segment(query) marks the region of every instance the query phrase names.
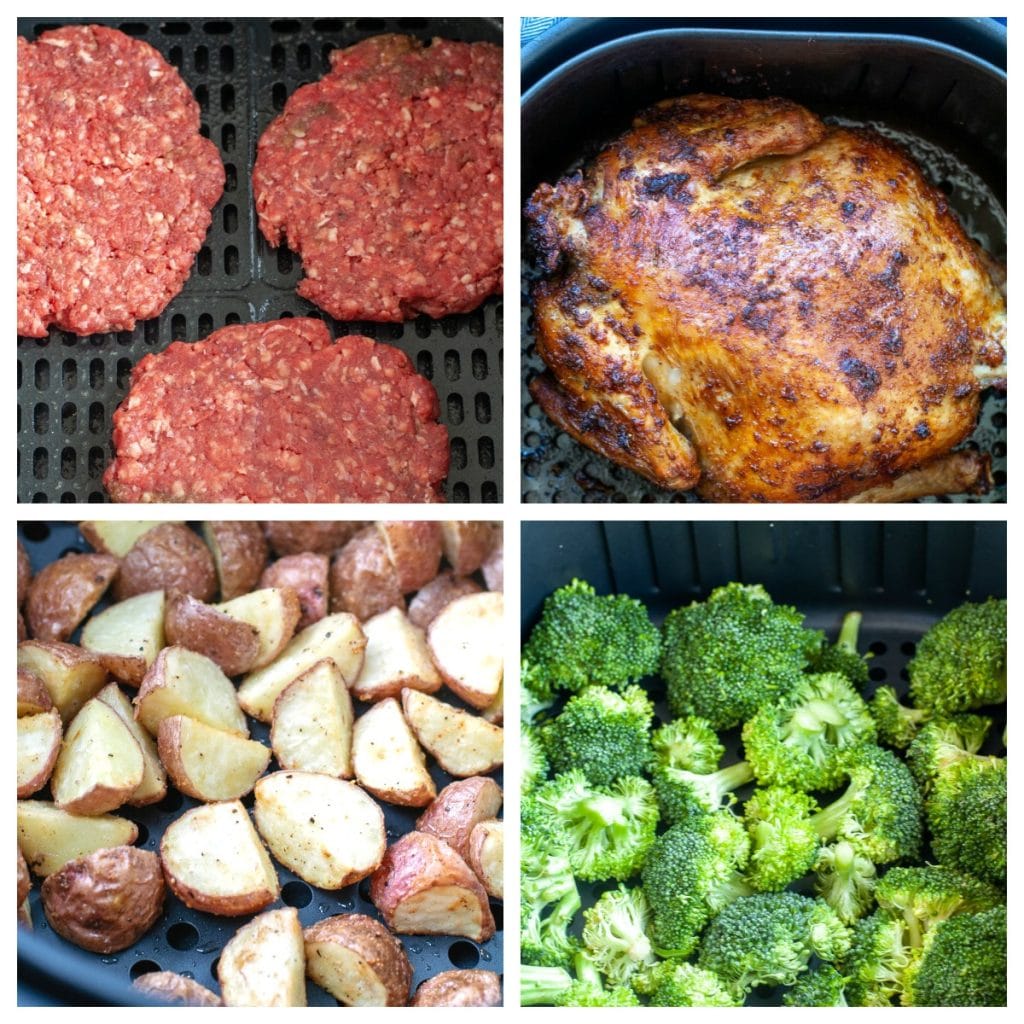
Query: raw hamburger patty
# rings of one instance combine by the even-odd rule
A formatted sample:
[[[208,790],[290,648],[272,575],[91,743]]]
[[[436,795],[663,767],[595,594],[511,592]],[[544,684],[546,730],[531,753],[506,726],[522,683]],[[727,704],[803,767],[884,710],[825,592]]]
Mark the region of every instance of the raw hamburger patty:
[[[224,171],[216,146],[199,134],[199,109],[184,81],[149,44],[102,26],[71,26],[42,34],[34,44],[18,38],[18,330],[21,335],[45,337],[49,324],[82,335],[133,328],[136,320],[157,316],[181,289],[211,222],[211,210],[223,192]]]
[[[301,255],[306,276],[297,287],[299,293],[340,320],[400,321],[424,313],[432,317],[471,310],[502,286],[502,52],[491,44],[435,40],[428,48],[412,37],[385,34],[331,54],[331,70],[323,79],[298,89],[260,139],[253,179],[260,229],[272,246],[283,243]]]
[[[402,351],[361,336],[346,336],[332,344],[326,325],[318,319],[299,318],[226,327],[195,343],[174,343],[161,354],[148,355],[133,369],[130,393],[113,416],[116,455],[103,480],[114,501],[281,502],[442,502],[439,486],[449,468],[447,430],[436,422],[440,407],[432,385],[417,374]]]

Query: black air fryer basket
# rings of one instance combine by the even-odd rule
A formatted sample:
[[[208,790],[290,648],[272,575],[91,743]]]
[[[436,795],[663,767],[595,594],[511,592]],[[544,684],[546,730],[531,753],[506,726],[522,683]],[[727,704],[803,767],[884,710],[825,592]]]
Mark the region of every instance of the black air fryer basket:
[[[141,940],[126,950],[106,956],[89,953],[59,937],[49,926],[39,899],[40,880],[34,877],[30,900],[33,930],[18,928],[18,1005],[124,1005],[167,1006],[133,989],[131,981],[143,974],[162,969],[184,974],[219,994],[216,969],[220,952],[239,928],[254,916],[222,917],[190,909],[168,890],[162,916]],[[486,944],[455,936],[398,935],[413,967],[413,988],[439,972],[461,968],[477,968],[503,973],[503,922],[501,902],[490,902],[498,931]],[[335,914],[360,913],[381,920],[369,896],[369,878],[332,893],[309,884],[274,860],[281,887],[281,898],[267,909],[295,906],[303,927]],[[20,523],[18,535],[29,554],[34,573],[69,551],[93,551],[82,538],[75,523],[31,523]],[[145,807],[122,807],[113,813],[136,822],[140,830],[136,847],[157,853],[165,827],[187,810],[201,803],[170,788],[164,801]],[[422,809],[401,807],[377,801],[384,814],[388,845],[414,828]],[[338,1002],[323,989],[307,981],[308,1006],[339,1006]],[[439,791],[455,779],[441,770],[435,759],[428,757],[427,765]],[[251,737],[269,746],[269,727],[248,717]],[[471,710],[447,691],[444,700]],[[501,769],[491,775],[501,786],[503,778]],[[251,795],[242,799],[251,812],[253,800]],[[47,788],[35,796],[49,800]]]
[[[285,248],[271,249],[259,231],[253,205],[251,174],[259,136],[297,87],[320,78],[329,68],[329,52],[381,33],[398,32],[427,40],[437,37],[502,44],[502,24],[499,18],[180,19],[20,18],[17,31],[31,40],[43,32],[70,23],[105,23],[152,44],[181,74],[201,106],[202,132],[217,144],[226,170],[226,191],[214,210],[212,225],[183,290],[157,318],[141,323],[131,332],[80,337],[53,329],[46,339],[18,339],[18,499],[24,502],[98,502],[108,500],[100,479],[112,454],[111,415],[127,393],[130,370],[145,354],[162,350],[175,340],[194,341],[227,324],[268,320],[284,316],[315,316],[327,321],[334,335],[359,333],[400,348],[438,391],[442,421],[449,431],[451,462],[445,493],[452,502],[496,502],[501,500],[502,300],[495,295],[474,312],[433,320],[423,316],[403,324],[339,323],[294,292],[302,273],[299,258]]]
[[[635,113],[662,98],[700,91],[742,97],[782,96],[799,102],[823,117],[881,126],[911,151],[932,183],[945,193],[970,234],[1000,261],[1006,258],[1006,148],[1007,144],[1006,31],[989,19],[569,19],[524,51],[522,118],[522,202],[541,181],[553,182],[626,129]],[[544,367],[534,350],[527,290],[535,270],[527,255],[522,296],[523,500],[533,502],[694,501],[692,492],[668,492],[591,452],[557,429],[528,394],[526,383]],[[1006,501],[1006,398],[989,391],[970,444],[991,455],[995,488],[981,499],[958,495],[928,501]]]

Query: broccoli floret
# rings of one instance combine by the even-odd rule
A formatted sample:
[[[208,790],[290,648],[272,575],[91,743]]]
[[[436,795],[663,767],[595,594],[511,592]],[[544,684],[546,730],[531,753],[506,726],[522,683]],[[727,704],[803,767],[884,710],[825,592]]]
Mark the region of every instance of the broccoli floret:
[[[980,750],[993,721],[985,716],[964,714],[937,718],[924,725],[908,749],[907,760],[913,774],[924,792],[928,793],[937,777],[949,766],[960,761],[973,759],[976,752]]]
[[[573,977],[565,967],[538,965],[524,963],[520,972],[520,1003],[524,1006],[551,1006],[559,996],[565,993],[574,983]]]
[[[670,825],[677,824],[692,814],[718,810],[733,801],[732,791],[753,780],[754,776],[749,764],[741,761],[709,774],[702,774],[682,769],[663,766],[656,769],[652,777],[663,821]]]
[[[786,991],[783,997],[783,1005],[798,1007],[843,1007],[848,1006],[844,991],[847,980],[832,964],[823,964],[799,977],[795,985]]]
[[[524,723],[521,727],[521,777],[522,792],[527,792],[536,785],[544,781],[548,776],[550,768],[540,735],[539,730],[535,727]]]
[[[1007,775],[1005,758],[969,756],[945,768],[935,780],[925,805],[927,819],[932,835],[932,851],[940,864],[976,875],[989,882],[1005,883],[1007,875]]]
[[[575,977],[565,969],[527,965],[521,967],[520,980],[520,1003],[525,1006],[542,1005],[565,1006],[639,1006],[639,1000],[630,987],[621,985],[606,990],[599,971],[585,954],[579,952],[574,959]]]
[[[643,867],[642,881],[653,919],[650,931],[656,950],[663,957],[686,957],[696,948],[701,931],[712,916],[731,901],[752,891],[741,875],[749,857],[749,840],[741,821],[727,810],[710,814],[696,814],[663,833],[652,846]]]
[[[724,908],[710,924],[700,945],[699,966],[712,971],[738,996],[759,985],[792,985],[808,967],[812,955],[825,962],[837,962],[847,952],[850,942],[849,930],[824,902],[789,891],[774,893],[761,893],[737,899]]]
[[[742,735],[746,755],[760,783],[792,786],[806,790],[825,790],[835,788],[843,779],[842,751],[862,743],[874,743],[875,725],[866,704],[846,677],[837,673],[806,675],[788,695],[778,702],[763,707],[744,725]]]
[[[656,670],[660,653],[660,635],[642,603],[625,595],[598,595],[589,583],[574,579],[571,583],[555,591],[545,600],[539,622],[532,631],[522,653],[531,667],[523,682],[537,699],[550,700],[560,690],[575,692],[590,683],[616,687],[635,682]]]
[[[820,839],[809,819],[818,808],[817,802],[809,795],[787,787],[766,787],[755,791],[744,805],[744,818],[751,842],[751,854],[746,878],[756,891],[778,891],[807,872],[814,862],[820,845]]]
[[[1006,698],[1006,658],[1007,636],[1006,601],[990,598],[984,603],[966,603],[956,608],[929,629],[918,643],[915,655],[908,666],[911,699],[915,706],[929,709],[935,714],[949,714],[1004,702]]]
[[[567,853],[558,846],[557,839],[527,827],[522,830],[521,847],[521,958],[524,963],[550,967],[568,967],[578,947],[567,932],[582,904]]]
[[[582,934],[582,939],[593,963],[611,983],[620,984],[627,982],[638,969],[654,963],[657,959],[647,934],[650,916],[646,898],[641,888],[630,889],[620,885],[617,889],[605,891],[593,906],[584,912],[585,923]]]
[[[667,700],[674,716],[695,714],[707,719],[716,729],[729,729],[750,717],[759,707],[785,696],[797,684],[812,654],[821,647],[821,634],[803,628],[803,616],[792,607],[774,604],[762,586],[732,583],[714,590],[708,599],[670,612],[664,623],[661,671],[667,683]]]
[[[714,772],[725,751],[713,727],[707,721],[696,716],[684,716],[660,727],[652,734],[651,745],[656,765],[682,769],[705,774]]]
[[[1006,960],[1006,906],[998,906],[976,914],[960,914],[938,925],[925,936],[923,949],[908,971],[903,999],[904,1005],[965,1007],[978,1006],[1005,1006],[1007,997]]]
[[[575,876],[584,881],[627,880],[639,871],[655,838],[658,815],[656,795],[650,783],[639,777],[626,776],[605,787],[593,786],[581,771],[575,770],[558,776],[524,796],[521,815],[525,823],[541,832],[562,836]]]
[[[620,694],[604,686],[588,686],[568,701],[560,714],[541,728],[541,735],[550,764],[556,774],[579,768],[594,785],[606,785],[624,775],[642,775],[652,762],[649,729],[654,710],[645,690],[635,686],[626,687]]]
[[[835,644],[824,643],[818,652],[812,656],[810,668],[816,673],[825,673],[838,672],[859,687],[865,686],[869,680],[869,665],[870,653],[862,656],[856,652],[863,615],[858,611],[851,611],[844,616],[839,635]]]
[[[841,969],[848,979],[845,992],[850,1006],[892,1006],[894,999],[902,993],[905,973],[911,961],[911,950],[904,940],[903,920],[884,910],[876,910],[873,914],[858,921],[854,926],[849,954],[842,960]]]
[[[860,918],[873,906],[877,872],[874,862],[860,851],[855,844],[842,840],[821,848],[814,866],[816,877],[815,890],[833,909],[845,924],[851,925]]]
[[[735,1007],[741,1004],[712,972],[689,963],[674,961],[663,961],[635,976],[633,982],[634,990],[642,995],[648,996],[648,1005],[666,1007]]]
[[[520,719],[523,725],[532,725],[542,713],[553,706],[554,698],[540,679],[536,668],[526,658],[522,658],[520,672],[521,683],[520,688]],[[543,699],[535,695],[535,689],[545,693]]]
[[[843,752],[842,764],[849,783],[843,795],[813,816],[811,822],[821,838],[827,842],[837,839],[847,839],[877,865],[916,857],[921,844],[921,796],[909,768],[890,751],[866,744]]]
[[[911,744],[920,729],[932,716],[929,710],[910,707],[901,703],[895,689],[890,686],[881,686],[875,692],[869,706],[876,724],[879,739],[887,745],[897,749],[904,750]]]

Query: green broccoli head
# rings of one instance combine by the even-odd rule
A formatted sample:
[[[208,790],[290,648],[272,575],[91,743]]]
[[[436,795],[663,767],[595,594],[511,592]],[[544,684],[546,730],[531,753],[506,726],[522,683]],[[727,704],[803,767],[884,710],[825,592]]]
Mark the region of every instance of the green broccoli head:
[[[741,761],[709,774],[701,774],[683,769],[664,766],[656,767],[652,777],[663,821],[670,825],[679,823],[693,814],[717,810],[734,802],[733,791],[754,779],[749,763]]]
[[[521,745],[521,767],[522,791],[525,793],[541,782],[545,781],[549,774],[550,768],[539,731],[534,725],[522,724],[520,733]]]
[[[845,992],[850,1006],[892,1006],[894,999],[900,996],[903,990],[905,973],[912,959],[911,950],[905,940],[902,919],[887,911],[878,910],[854,924],[849,954],[842,960],[841,968],[848,979]]]
[[[783,997],[783,1005],[798,1007],[847,1007],[844,990],[847,981],[846,977],[830,964],[822,964],[815,968],[801,975],[794,986],[786,991]]]
[[[1007,1001],[1006,906],[997,906],[977,914],[959,914],[939,924],[925,936],[923,949],[908,971],[903,999],[904,1005],[965,1007],[982,1006],[1005,1006]]]
[[[578,947],[568,931],[581,905],[581,901],[567,852],[559,846],[557,836],[552,837],[531,827],[524,827],[521,838],[521,959],[525,963],[548,967],[568,967]]]
[[[640,1002],[630,986],[622,985],[606,988],[600,973],[588,954],[582,951],[574,959],[576,976],[567,987],[554,996],[553,1005],[561,1007],[570,1006],[586,1007],[617,1006],[637,1006]]]
[[[715,974],[690,963],[665,960],[633,977],[633,986],[635,991],[646,997],[649,1005],[665,1007],[733,1007],[741,1005]]]
[[[641,775],[649,768],[652,758],[649,730],[654,710],[645,690],[635,686],[628,686],[620,693],[603,686],[587,686],[578,694],[570,698],[559,715],[541,727],[541,737],[552,769],[556,774],[578,768],[595,785],[606,785],[624,775]]]
[[[521,683],[520,688],[520,720],[523,725],[533,725],[542,713],[554,705],[554,697],[539,676],[535,667],[525,657],[521,659],[520,672]],[[546,694],[543,698],[536,696],[536,689]]]
[[[922,725],[931,718],[930,710],[910,707],[901,703],[895,689],[890,686],[881,686],[875,692],[869,706],[876,725],[879,739],[888,746],[904,751],[913,741]]]
[[[817,803],[811,796],[788,787],[766,787],[755,791],[744,805],[744,818],[751,842],[751,854],[746,878],[756,891],[778,891],[807,872],[815,861],[820,844],[820,838],[810,822],[811,815],[818,809]]]
[[[851,611],[844,616],[839,635],[835,644],[823,643],[819,650],[811,656],[811,670],[816,673],[840,673],[859,688],[865,686],[869,680],[869,665],[870,653],[862,656],[857,651],[862,615],[860,611]]]
[[[724,908],[708,927],[700,946],[699,966],[712,971],[737,995],[745,994],[758,985],[792,985],[808,967],[813,955],[826,962],[837,962],[846,954],[850,943],[849,930],[824,902],[788,891],[773,893],[761,893],[737,899]]]
[[[877,872],[874,862],[860,851],[856,844],[842,840],[820,848],[814,867],[816,876],[815,887],[817,894],[827,902],[845,924],[851,925],[873,907]]]
[[[842,751],[857,745],[874,742],[876,734],[874,721],[866,704],[845,676],[836,673],[804,675],[788,695],[773,704],[762,706],[745,724],[742,732],[745,754],[761,784],[787,785],[807,790],[829,790],[841,784],[843,778]]]
[[[929,709],[935,714],[950,714],[1004,702],[1006,698],[1006,662],[1007,632],[1006,601],[990,598],[983,603],[966,603],[956,608],[928,630],[918,643],[915,655],[908,666],[911,699],[915,706]]]
[[[749,840],[741,821],[728,810],[709,814],[696,814],[669,829],[657,838],[643,865],[642,884],[653,918],[650,932],[657,952],[664,957],[686,957],[696,948],[701,930],[715,913],[732,900],[751,891],[741,874],[749,858]]]
[[[652,735],[651,744],[656,765],[682,769],[705,774],[714,772],[725,751],[714,728],[705,720],[696,716],[683,716],[659,727]]]
[[[949,766],[959,761],[972,759],[983,743],[992,723],[989,717],[969,714],[935,718],[924,725],[908,749],[907,760],[914,777],[925,793],[929,792],[935,780]]]
[[[608,981],[616,985],[626,983],[637,970],[654,963],[657,959],[647,934],[650,918],[646,897],[640,888],[617,887],[602,894],[594,905],[584,912],[583,943],[593,963]]]
[[[1007,875],[1007,775],[1005,758],[969,756],[948,766],[936,779],[925,805],[927,819],[932,835],[932,852],[940,864],[962,871],[972,873],[989,882],[1005,883]]]
[[[759,707],[785,696],[797,684],[813,653],[820,648],[821,634],[803,629],[803,616],[790,606],[776,605],[762,586],[732,583],[714,590],[707,600],[672,611],[664,621],[661,672],[667,683],[667,700],[674,716],[698,715],[708,720],[716,729],[730,729],[750,717]]]
[[[627,775],[604,788],[591,784],[581,770],[575,770],[557,776],[524,797],[521,814],[525,825],[563,841],[576,877],[582,881],[627,880],[639,871],[654,840],[658,817],[657,801],[652,785],[642,778]]]
[[[522,653],[531,668],[523,683],[535,697],[548,701],[560,690],[575,692],[590,683],[616,687],[637,681],[656,670],[660,653],[660,635],[642,603],[625,595],[598,595],[589,583],[574,579],[571,583],[555,591],[545,600],[539,621],[532,631]]]
[[[842,766],[850,781],[843,795],[813,816],[811,820],[822,840],[846,839],[877,864],[913,858],[918,854],[922,840],[920,792],[907,766],[890,751],[868,744],[847,749],[842,755]]]

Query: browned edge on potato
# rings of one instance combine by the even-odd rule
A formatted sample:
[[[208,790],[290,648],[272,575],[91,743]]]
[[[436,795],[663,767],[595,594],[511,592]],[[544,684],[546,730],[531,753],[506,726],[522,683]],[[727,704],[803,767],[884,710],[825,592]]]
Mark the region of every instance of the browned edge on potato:
[[[167,522],[153,528],[142,535],[121,562],[121,569],[114,586],[114,595],[118,600],[159,590],[189,594],[204,602],[212,599],[217,589],[217,577],[212,555],[199,536],[183,523]]]
[[[44,567],[34,578],[29,587],[25,609],[27,626],[31,636],[44,641],[66,641],[101,597],[118,573],[119,560],[106,554],[86,554],[70,553]]]

